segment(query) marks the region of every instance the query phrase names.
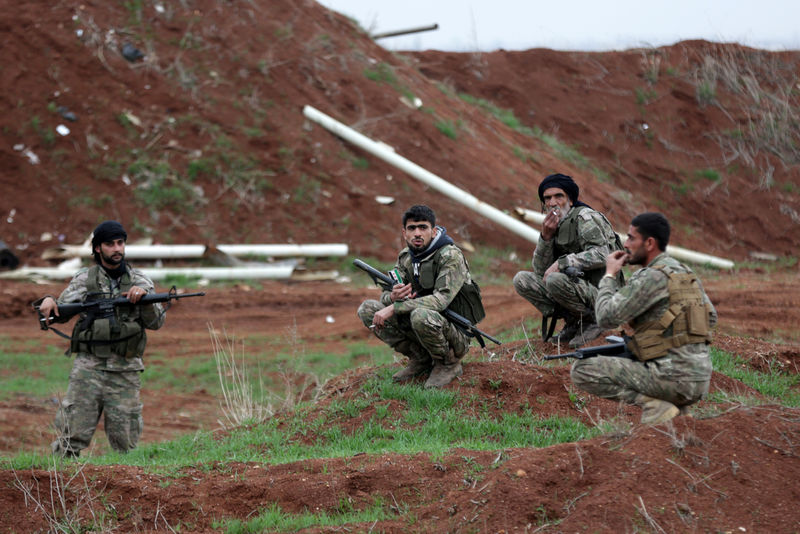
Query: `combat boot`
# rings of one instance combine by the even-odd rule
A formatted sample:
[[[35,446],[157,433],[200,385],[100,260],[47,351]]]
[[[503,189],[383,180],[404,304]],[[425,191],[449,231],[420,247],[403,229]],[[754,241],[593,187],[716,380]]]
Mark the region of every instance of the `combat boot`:
[[[418,376],[430,373],[433,363],[429,352],[414,342],[405,341],[394,347],[394,348],[409,358],[406,367],[394,374],[392,378],[396,382],[405,382]]]
[[[593,315],[584,316],[576,325],[578,331],[569,342],[569,347],[575,349],[576,349],[584,345],[601,336],[604,331],[596,322]]]
[[[434,359],[433,368],[429,377],[425,384],[425,388],[440,388],[445,386],[450,383],[453,379],[463,374],[462,364],[460,362],[461,357],[456,357],[452,348],[446,360]]]
[[[554,344],[567,344],[578,332],[578,321],[573,318],[567,318],[565,322],[564,326],[560,332],[555,336],[550,338],[549,341]]]
[[[670,402],[654,398],[639,394],[636,399],[636,404],[642,407],[641,424],[659,424],[670,420],[680,414],[680,409]]]
[[[422,359],[416,359],[409,357],[409,361],[406,367],[396,373],[392,377],[393,381],[398,382],[404,382],[421,375],[431,372],[433,366],[433,362],[430,357],[426,360]]]

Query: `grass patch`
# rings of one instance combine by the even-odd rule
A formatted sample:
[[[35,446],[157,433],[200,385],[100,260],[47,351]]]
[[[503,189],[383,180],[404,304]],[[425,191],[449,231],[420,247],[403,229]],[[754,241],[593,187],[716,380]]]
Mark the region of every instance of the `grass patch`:
[[[215,522],[212,526],[216,528],[224,528],[228,534],[239,534],[261,532],[295,532],[306,528],[319,527],[340,527],[352,523],[370,523],[390,519],[394,517],[389,508],[381,499],[376,497],[372,505],[364,510],[354,510],[349,500],[345,496],[340,499],[339,508],[331,513],[324,511],[314,513],[307,511],[300,514],[291,514],[283,511],[277,504],[273,504],[266,508],[259,511],[258,515],[246,521],[237,519]]]
[[[736,379],[766,396],[786,406],[793,407],[800,407],[800,391],[797,390],[797,386],[800,382],[800,375],[784,373],[781,369],[772,368],[770,373],[766,373],[751,368],[748,362],[739,357],[712,347],[711,356],[714,370]]]

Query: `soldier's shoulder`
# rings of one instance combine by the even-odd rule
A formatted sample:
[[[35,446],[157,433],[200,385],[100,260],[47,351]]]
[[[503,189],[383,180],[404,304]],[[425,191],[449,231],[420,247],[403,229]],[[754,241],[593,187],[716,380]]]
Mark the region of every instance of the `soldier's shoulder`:
[[[451,243],[442,247],[440,254],[442,259],[464,258],[463,253],[457,245]]]
[[[90,267],[81,267],[73,276],[73,281],[82,281],[87,279]]]

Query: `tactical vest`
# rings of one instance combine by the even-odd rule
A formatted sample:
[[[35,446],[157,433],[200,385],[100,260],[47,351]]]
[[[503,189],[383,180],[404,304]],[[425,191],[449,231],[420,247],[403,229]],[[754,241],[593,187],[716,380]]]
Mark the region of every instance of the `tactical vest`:
[[[709,320],[709,310],[704,302],[703,295],[695,274],[690,272],[674,272],[674,267],[660,265],[652,267],[665,273],[668,277],[669,304],[667,309],[659,319],[633,326],[635,332],[628,342],[628,347],[642,362],[667,355],[668,349],[690,344],[711,342],[711,330]]]
[[[70,353],[88,353],[100,358],[107,358],[114,354],[128,358],[142,357],[146,343],[146,335],[135,306],[115,306],[115,316],[111,318],[99,318],[86,314],[82,314],[73,329],[70,345]],[[128,268],[120,279],[119,291],[112,295],[104,294],[99,278],[103,276],[100,265],[95,265],[89,268],[87,275],[87,298],[118,296],[121,293],[129,291],[133,286]]]
[[[587,209],[592,209],[587,206],[579,206],[570,210],[566,218],[560,224],[556,236],[554,246],[554,257],[557,258],[570,254],[576,254],[584,251],[580,247],[579,236],[578,232],[579,228],[578,218],[583,211]],[[598,286],[600,280],[605,273],[605,265],[595,269],[584,272],[584,279],[593,285]],[[618,235],[614,232],[614,246],[612,246],[611,251],[624,249]],[[607,225],[609,229],[612,228],[610,223],[601,212],[597,212]]]
[[[479,285],[470,276],[470,280],[464,284],[447,308],[468,319],[475,325],[485,317],[485,311],[482,304]],[[411,281],[413,290],[420,296],[425,296],[433,293],[437,273],[439,272],[441,253],[446,247],[456,245],[447,245],[437,250],[431,259],[421,262],[418,278],[413,276]]]

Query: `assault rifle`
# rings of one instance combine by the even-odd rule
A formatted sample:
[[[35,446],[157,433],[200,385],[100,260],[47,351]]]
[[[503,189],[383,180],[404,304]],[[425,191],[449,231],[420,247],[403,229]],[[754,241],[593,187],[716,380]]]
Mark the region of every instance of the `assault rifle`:
[[[599,356],[607,356],[622,357],[635,360],[635,356],[628,350],[625,339],[619,336],[608,336],[604,339],[610,344],[599,346],[580,348],[573,352],[558,354],[546,355],[543,360],[549,360],[563,358],[567,358],[584,359]]]
[[[119,306],[134,306],[158,303],[169,303],[173,300],[191,297],[204,296],[205,292],[178,294],[175,285],[166,293],[156,293],[143,295],[134,305],[127,297],[107,298],[99,298],[78,303],[65,303],[58,306],[59,315],[55,316],[52,312],[49,318],[45,318],[39,307],[40,301],[36,301],[33,305],[37,312],[41,329],[46,330],[50,329],[48,322],[54,322],[63,323],[68,321],[76,315],[85,313],[89,323],[94,320],[106,318],[113,321],[115,317],[114,309]],[[66,335],[53,328],[54,332],[69,339]]]
[[[482,348],[485,347],[484,337],[499,345],[501,342],[487,333],[480,330],[466,318],[450,309],[446,309],[440,313],[469,337],[475,337]],[[353,264],[370,275],[374,282],[385,290],[390,291],[394,285],[401,282],[372,267],[366,263],[359,259],[354,259]]]

